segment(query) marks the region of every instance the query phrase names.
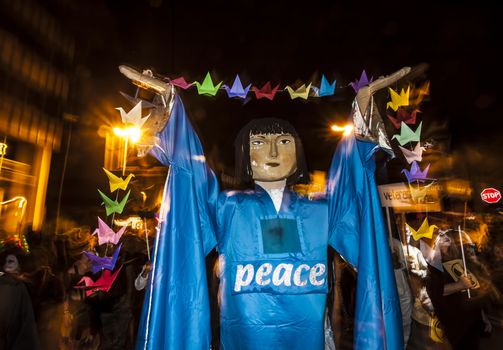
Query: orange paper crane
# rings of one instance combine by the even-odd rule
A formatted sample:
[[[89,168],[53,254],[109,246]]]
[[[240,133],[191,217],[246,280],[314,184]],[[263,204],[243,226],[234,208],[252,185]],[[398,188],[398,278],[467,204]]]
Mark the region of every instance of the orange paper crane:
[[[416,88],[414,87],[411,89],[409,97],[409,106],[416,107],[418,107],[423,101],[425,96],[428,96],[430,92],[430,82],[426,81],[424,84]]]

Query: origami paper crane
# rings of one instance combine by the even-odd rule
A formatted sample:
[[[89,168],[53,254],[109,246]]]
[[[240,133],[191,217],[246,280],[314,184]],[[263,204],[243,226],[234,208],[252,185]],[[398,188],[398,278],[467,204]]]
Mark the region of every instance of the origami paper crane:
[[[420,186],[416,187],[412,186],[409,182],[409,188],[412,201],[417,203],[420,202],[424,202],[425,196],[426,196],[429,189],[433,184],[434,183],[431,183],[425,186]]]
[[[242,84],[240,80],[239,75],[236,75],[236,77],[232,86],[233,87],[229,87],[229,86],[224,84],[223,86],[224,88],[227,92],[229,98],[232,98],[237,97],[243,99],[245,99],[250,89],[251,85],[250,83],[246,88],[243,88]]]
[[[279,84],[275,86],[275,87],[271,89],[271,85],[270,82],[266,82],[261,89],[259,89],[255,86],[250,89],[254,92],[257,99],[266,98],[272,101],[276,93],[279,88]]]
[[[409,142],[420,141],[420,137],[422,125],[422,121],[419,125],[415,132],[410,129],[404,122],[401,122],[401,125],[400,134],[396,134],[392,136],[392,139],[397,139],[397,140],[401,146]]]
[[[222,82],[218,83],[215,87],[214,85],[211,78],[209,71],[206,75],[202,84],[196,81],[195,84],[199,95],[204,95],[215,96],[222,83]]]
[[[392,110],[397,111],[398,108],[402,106],[409,106],[409,102],[410,84],[405,92],[403,88],[399,94],[396,92],[391,88],[389,88],[390,93],[391,97],[391,101],[387,103],[387,108],[391,108]]]
[[[92,233],[98,235],[98,244],[100,245],[108,243],[113,243],[111,244],[117,245],[121,237],[124,233],[127,227],[127,226],[121,227],[117,233],[108,226],[102,219],[98,217],[98,228]]]
[[[173,85],[185,90],[194,85],[194,83],[187,83],[184,77],[180,77],[178,78],[169,80],[171,81],[169,82]]]
[[[422,112],[418,109],[414,109],[411,113],[408,113],[405,109],[401,108],[399,108],[397,112],[397,113],[396,117],[392,117],[388,113],[387,116],[395,127],[396,129],[400,128],[401,122],[403,122],[407,124],[414,124],[416,123],[416,119],[417,113],[421,113]]]
[[[94,293],[99,291],[108,292],[113,284],[116,278],[119,274],[123,266],[122,264],[116,271],[112,274],[110,270],[104,270],[98,279],[94,282],[90,277],[84,276],[80,280],[74,288],[85,289],[86,296],[90,296]],[[83,282],[84,286],[81,285]]]
[[[416,241],[424,237],[431,239],[433,235],[434,230],[439,228],[435,225],[429,225],[428,220],[426,217],[423,222],[417,231],[410,226],[406,222],[406,226],[412,234],[413,239]]]
[[[324,75],[322,75],[321,83],[319,88],[315,86],[312,86],[313,91],[314,89],[315,96],[320,97],[329,96],[334,94],[336,84],[336,80],[334,80],[332,84],[329,84],[329,83]]]
[[[422,155],[423,151],[427,148],[421,146],[420,142],[418,142],[412,151],[407,149],[400,146],[399,147],[403,154],[409,164],[413,162],[414,161],[422,161]]]
[[[369,81],[368,79],[365,70],[363,70],[361,76],[359,80],[355,80],[355,82],[352,82],[348,85],[351,85],[357,94],[362,87],[369,85],[370,81],[371,83],[373,79],[372,77]]]
[[[130,189],[128,192],[123,198],[120,203],[116,200],[113,200],[108,197],[98,189],[98,191],[102,198],[105,205],[106,213],[107,216],[115,212],[116,213],[121,214],[128,199],[128,198],[131,191]]]
[[[88,257],[91,262],[91,270],[93,274],[98,272],[104,269],[109,270],[113,270],[117,261],[122,246],[122,242],[116,249],[111,257],[101,257],[94,254],[90,252],[84,251],[84,254]]]
[[[115,175],[111,172],[104,168],[103,168],[109,180],[110,190],[110,192],[114,192],[118,189],[126,190],[127,187],[132,177],[134,177],[134,174],[130,174],[124,179]]]
[[[430,82],[426,81],[423,85],[417,88],[413,88],[410,93],[409,100],[409,105],[412,106],[419,106],[422,102],[425,96],[429,95],[430,86]]]
[[[289,93],[292,100],[298,98],[307,99],[309,94],[310,89],[312,84],[310,83],[306,88],[306,85],[304,84],[294,91],[290,86],[286,86],[285,88]]]
[[[427,165],[425,169],[421,171],[419,166],[416,161],[413,161],[410,170],[404,169],[400,173],[404,173],[409,183],[416,182],[414,181],[419,181],[423,182],[427,180],[434,180],[426,177],[430,166],[430,164]]]
[[[142,101],[139,101],[130,111],[126,113],[122,107],[115,108],[120,112],[121,118],[123,123],[128,123],[133,124],[139,128],[141,128],[146,121],[149,117],[150,115],[147,116],[143,118],[141,113],[142,109]]]

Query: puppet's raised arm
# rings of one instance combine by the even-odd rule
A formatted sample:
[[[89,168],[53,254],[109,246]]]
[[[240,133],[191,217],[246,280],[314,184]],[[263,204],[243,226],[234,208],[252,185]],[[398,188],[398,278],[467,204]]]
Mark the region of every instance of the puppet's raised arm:
[[[373,155],[380,147],[391,151],[379,114],[372,100],[372,94],[379,88],[385,87],[407,74],[408,69],[403,69],[387,77],[381,78],[367,87],[362,94],[358,94],[353,105],[353,123],[355,127],[355,133],[344,138],[340,142],[333,157],[329,175],[327,194],[329,206],[329,244],[358,271],[357,283],[354,344],[355,348],[382,349],[403,349],[402,326],[400,308],[393,268],[382,212],[374,176],[375,165]]]
[[[211,340],[209,298],[206,277],[205,256],[216,246],[215,233],[215,207],[218,195],[218,183],[214,174],[207,165],[201,144],[186,114],[181,98],[174,93],[169,83],[129,70],[132,76],[127,76],[143,88],[154,90],[160,98],[152,113],[151,128],[158,132],[143,142],[143,146],[162,163],[169,166],[164,192],[160,216],[161,221],[154,246],[152,270],[144,302],[136,349],[209,349]],[[151,135],[153,130],[147,130]]]

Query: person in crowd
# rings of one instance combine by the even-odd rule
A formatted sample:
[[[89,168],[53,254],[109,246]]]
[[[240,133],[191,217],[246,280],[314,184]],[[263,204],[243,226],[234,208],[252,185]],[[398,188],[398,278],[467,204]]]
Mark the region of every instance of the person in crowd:
[[[40,348],[36,324],[31,301],[27,288],[20,276],[21,270],[20,258],[23,256],[22,250],[15,246],[6,245],[0,253],[0,350],[36,350]]]
[[[404,253],[407,259],[409,279],[413,301],[411,316],[411,328],[409,340],[406,347],[407,350],[447,350],[451,348],[447,340],[443,335],[441,327],[436,318],[433,305],[429,296],[425,285],[428,275],[428,264],[420,250],[411,244],[407,244],[409,245],[404,249]],[[409,243],[410,241],[410,235],[407,236]]]
[[[479,277],[472,272],[476,268],[471,259],[466,258],[467,270],[467,275],[465,275],[462,259],[461,248],[458,230],[440,230],[436,239],[434,250],[440,254],[442,265],[435,267],[429,264],[429,275],[427,283],[427,289],[437,316],[445,331],[446,336],[454,350],[463,349],[477,349],[481,334],[484,329],[489,330],[489,326],[483,314],[483,308],[487,301],[487,290],[480,287]],[[470,241],[464,238],[465,244]]]
[[[151,262],[149,261],[143,265],[142,269],[140,273],[136,278],[134,283],[135,289],[139,291],[144,289],[146,287],[150,271],[151,271]]]
[[[402,320],[404,340],[404,344],[406,345],[409,339],[411,326],[412,300],[411,290],[410,289],[408,280],[407,263],[403,250],[407,248],[397,239],[392,237],[392,253],[395,277],[399,299],[400,299],[400,305],[402,316]]]

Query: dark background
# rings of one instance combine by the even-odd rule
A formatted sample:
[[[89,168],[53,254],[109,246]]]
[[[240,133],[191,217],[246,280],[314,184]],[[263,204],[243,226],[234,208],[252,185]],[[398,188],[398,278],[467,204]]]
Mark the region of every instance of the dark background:
[[[291,100],[286,93],[280,94],[273,102],[253,99],[246,104],[228,98],[223,90],[216,97],[198,96],[195,88],[181,93],[187,110],[201,136],[209,160],[217,173],[232,174],[233,160],[232,143],[237,132],[250,118],[272,114],[291,120],[303,139],[310,169],[327,170],[339,136],[328,133],[329,124],[346,120],[354,93],[347,85],[365,69],[370,77],[388,74],[402,67],[428,63],[429,69],[418,80],[431,80],[431,95],[421,108],[423,124],[422,140],[432,140],[442,145],[441,162],[448,163],[441,176],[466,178],[479,186],[503,187],[503,168],[500,164],[502,147],[503,111],[499,100],[501,93],[500,8],[476,2],[327,2],[311,1],[298,5],[291,2],[214,1],[210,2],[139,1],[70,1],[61,6],[62,0],[51,10],[72,29],[76,39],[76,70],[73,83],[75,87],[68,106],[68,111],[80,117],[74,128],[62,202],[64,213],[74,207],[98,207],[96,188],[106,186],[106,178],[100,169],[103,164],[104,140],[96,134],[101,123],[116,124],[120,122],[119,114],[112,108],[121,106],[128,110],[131,106],[118,94],[119,90],[134,93],[134,87],[118,70],[119,64],[127,64],[140,69],[151,68],[157,73],[174,78],[182,75],[189,81],[201,81],[208,70],[214,79],[231,85],[237,73],[244,84],[252,83],[260,86],[268,80],[284,85],[302,82],[318,84],[323,72],[329,80],[337,79],[336,96],[305,100]],[[389,164],[391,181],[405,164],[400,157]],[[60,177],[63,148],[57,156],[50,176]],[[83,212],[79,220],[93,224],[96,219]],[[50,203],[55,197],[56,185],[50,185],[48,197]],[[389,98],[384,91],[379,97],[382,103]],[[52,213],[49,202],[48,216]]]

